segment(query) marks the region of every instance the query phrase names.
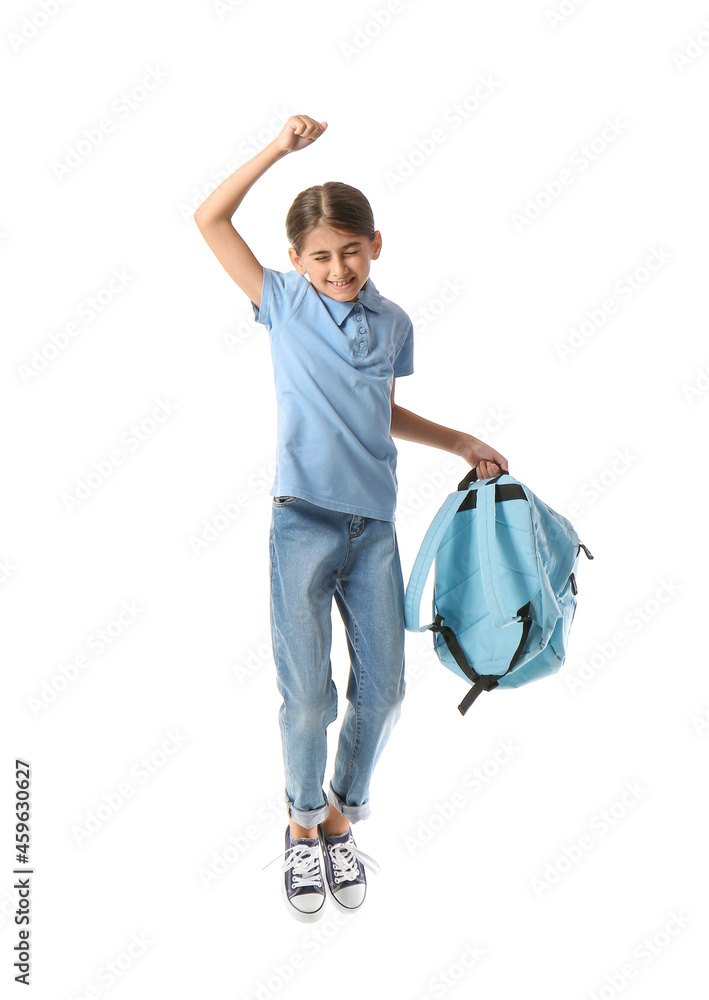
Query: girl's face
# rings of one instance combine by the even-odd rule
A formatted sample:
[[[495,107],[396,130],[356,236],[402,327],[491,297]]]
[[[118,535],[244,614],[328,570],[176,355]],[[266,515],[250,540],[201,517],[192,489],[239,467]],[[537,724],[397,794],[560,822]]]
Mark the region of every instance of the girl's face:
[[[373,241],[362,235],[335,230],[324,224],[320,224],[309,232],[304,242],[301,258],[289,247],[289,255],[295,269],[301,274],[307,274],[315,289],[320,293],[342,301],[354,301],[368,278],[371,260],[377,259],[380,253],[382,241],[380,231],[375,231]]]

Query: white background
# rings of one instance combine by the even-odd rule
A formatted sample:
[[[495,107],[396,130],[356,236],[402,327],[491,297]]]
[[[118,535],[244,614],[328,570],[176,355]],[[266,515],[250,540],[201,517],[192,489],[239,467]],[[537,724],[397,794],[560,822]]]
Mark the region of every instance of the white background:
[[[564,3],[291,3],[47,2],[4,5],[1,263],[3,283],[1,612],[3,635],[0,979],[14,989],[13,785],[16,756],[32,763],[32,980],[36,997],[312,997],[318,994],[410,998],[473,994],[491,1000],[536,995],[551,999],[704,996],[702,951],[707,934],[706,772],[709,689],[706,679],[706,578],[707,274],[709,7],[695,0]],[[506,455],[512,473],[573,523],[596,559],[579,563],[579,602],[567,662],[558,675],[522,689],[484,695],[463,719],[456,707],[467,687],[434,658],[431,634],[407,634],[407,693],[401,717],[372,779],[370,819],[355,826],[356,842],[382,866],[357,917],[299,925],[281,903],[278,864],[286,823],[278,706],[269,632],[268,539],[277,413],[267,332],[199,235],[191,214],[217,183],[274,138],[289,115],[304,113],[330,125],[318,143],[275,164],[252,188],[233,220],[263,265],[289,270],[284,221],[295,195],[312,184],[340,179],[366,192],[384,241],[371,278],[415,319],[415,374],[397,381],[396,402],[438,422],[477,434]],[[437,449],[399,441],[397,530],[406,582],[427,524],[467,470],[462,460]],[[333,668],[343,714],[348,665],[344,630],[334,607]],[[340,721],[329,729],[331,764]],[[213,540],[194,548],[211,523]]]

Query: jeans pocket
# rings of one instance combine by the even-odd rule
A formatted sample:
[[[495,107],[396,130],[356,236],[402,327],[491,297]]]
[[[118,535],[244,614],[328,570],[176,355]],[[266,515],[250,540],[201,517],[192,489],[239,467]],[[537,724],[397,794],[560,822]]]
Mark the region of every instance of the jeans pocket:
[[[273,507],[282,507],[289,506],[295,503],[300,499],[299,497],[289,496],[273,496]]]

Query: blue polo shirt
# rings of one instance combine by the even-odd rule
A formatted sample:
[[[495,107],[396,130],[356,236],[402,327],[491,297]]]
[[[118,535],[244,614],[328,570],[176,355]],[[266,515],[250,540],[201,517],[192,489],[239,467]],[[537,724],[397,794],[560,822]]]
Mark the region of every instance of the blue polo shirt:
[[[270,496],[294,495],[326,508],[394,522],[398,485],[396,474],[397,451],[390,433],[392,379],[413,373],[413,324],[405,310],[379,294],[370,276],[354,301],[342,301],[318,293],[307,277],[294,270],[282,272],[264,267],[260,309],[252,302],[255,320],[269,330],[278,410],[277,470]]]

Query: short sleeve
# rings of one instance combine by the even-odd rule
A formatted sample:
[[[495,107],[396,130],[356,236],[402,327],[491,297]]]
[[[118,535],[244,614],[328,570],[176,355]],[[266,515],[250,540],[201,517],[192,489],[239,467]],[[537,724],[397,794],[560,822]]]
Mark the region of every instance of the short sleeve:
[[[260,307],[251,301],[255,321],[262,324],[271,332],[275,332],[283,326],[294,312],[299,300],[299,291],[303,289],[301,275],[296,271],[283,272],[263,267],[263,280]]]
[[[398,377],[412,374],[414,370],[413,361],[414,335],[413,323],[407,315],[408,329],[404,336],[402,344],[395,358],[393,373],[394,377]]]

